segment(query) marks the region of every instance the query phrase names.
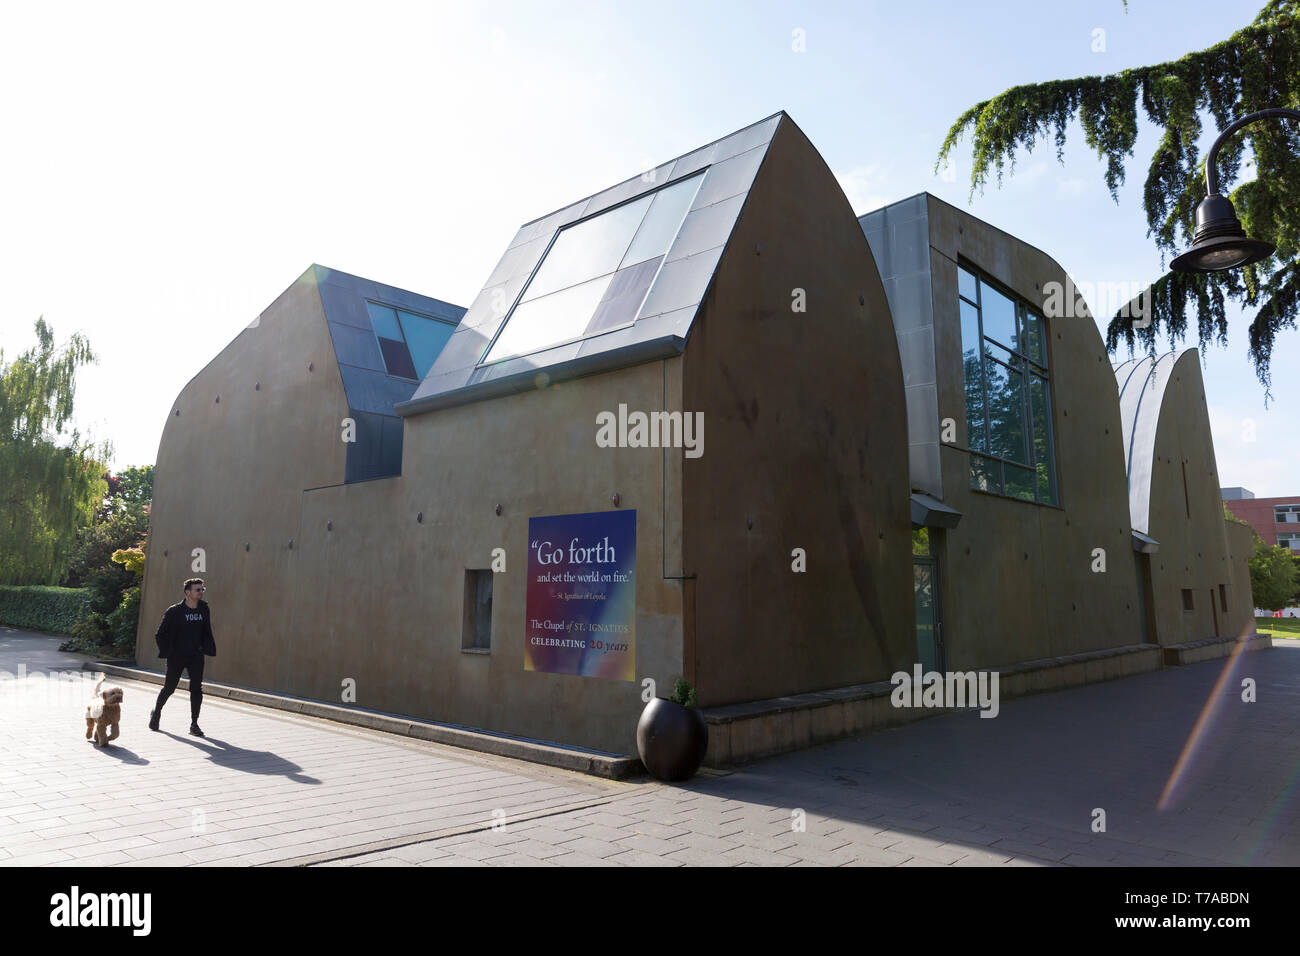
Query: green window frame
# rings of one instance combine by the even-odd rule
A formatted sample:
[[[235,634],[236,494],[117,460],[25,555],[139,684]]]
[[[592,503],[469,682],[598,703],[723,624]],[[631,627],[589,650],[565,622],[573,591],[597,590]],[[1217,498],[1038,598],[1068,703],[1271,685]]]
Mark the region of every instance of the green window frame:
[[[971,487],[976,490],[1040,504],[1059,505],[1048,349],[1048,325],[1042,313],[1001,286],[971,264],[958,263],[958,304],[961,323],[963,372]]]

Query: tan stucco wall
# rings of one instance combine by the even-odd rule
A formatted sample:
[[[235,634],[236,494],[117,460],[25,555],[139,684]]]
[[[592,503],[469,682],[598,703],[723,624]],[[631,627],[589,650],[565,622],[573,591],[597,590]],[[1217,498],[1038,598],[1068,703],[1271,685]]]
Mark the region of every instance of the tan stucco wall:
[[[183,388],[168,414],[157,457],[148,554],[144,577],[136,659],[144,666],[162,667],[153,636],[165,608],[183,598],[183,580],[194,575],[205,578],[218,654],[206,662],[205,677],[267,689],[274,686],[269,663],[292,630],[290,540],[298,538],[302,488],[343,481],[346,452],[339,426],[348,408],[312,269],[308,270]],[[205,570],[193,570],[193,549],[204,549]]]
[[[1037,505],[970,489],[957,284],[957,259],[962,256],[1043,312],[1048,282],[1068,283],[1066,272],[1046,254],[931,196],[929,202],[938,404],[934,414],[957,422],[957,442],[940,446],[945,503],[964,514],[957,529],[932,534],[933,548],[939,553],[947,667],[953,669],[986,668],[1143,642],[1134,569],[1119,406],[1113,371],[1096,324],[1089,315],[1048,319],[1049,361],[1059,507]],[[1105,549],[1106,573],[1093,573],[1093,550]]]
[[[681,675],[681,583],[665,579],[665,462],[681,450],[596,448],[596,414],[626,402],[632,410],[674,408],[673,361],[647,364],[511,396],[426,413],[405,419],[403,476],[311,491],[302,496],[303,532],[296,570],[294,639],[284,646],[276,681],[284,692],[336,701],[344,678],[356,680],[356,705],[624,753],[635,751],[635,722],[642,705],[639,683],[524,671],[528,517],[613,510],[611,495],[619,494],[619,509],[637,510],[636,646],[638,679],[649,675],[670,691],[673,678]],[[498,546],[506,551],[506,572],[494,574],[491,654],[461,651],[465,569],[487,569]]]
[[[1250,527],[1225,520],[1225,534],[1228,542],[1229,556],[1229,603],[1227,619],[1230,635],[1239,636],[1243,633],[1256,634],[1256,626],[1248,563],[1253,554],[1254,536]]]
[[[637,676],[651,676],[668,689],[681,672],[681,582],[664,578],[680,565],[680,511],[664,524],[665,486],[681,450],[596,448],[596,413],[624,403],[645,410],[679,408],[678,359],[643,365],[528,393],[444,410],[405,421],[403,477],[343,485],[345,450],[339,424],[348,411],[319,299],[309,282],[300,281],[263,314],[259,327],[245,331],[183,390],[161,441],[138,659],[158,667],[152,634],[166,606],[178,599],[193,547],[204,547],[218,655],[208,661],[207,676],[214,680],[339,703],[345,679],[355,682],[356,706],[623,752],[634,750],[635,720],[642,706],[639,684],[523,671],[528,516],[610,510],[615,492],[623,509],[637,509]],[[506,549],[507,571],[495,575],[491,654],[461,652],[464,571],[489,568],[495,547]]]
[[[1221,636],[1236,636],[1254,619],[1247,576],[1243,594],[1240,579],[1234,581],[1233,559],[1229,546],[1202,376],[1197,352],[1188,349],[1174,362],[1161,404],[1152,470],[1149,535],[1161,543],[1159,552],[1152,556],[1152,576],[1159,644],[1166,645]],[[1195,610],[1183,611],[1182,589],[1192,589]],[[1219,585],[1225,585],[1228,612],[1222,612]]]
[[[833,175],[800,130],[788,119],[781,124],[753,186],[684,355],[684,403],[705,413],[706,453],[684,465],[685,569],[697,577],[689,667],[700,688],[701,702],[712,705],[880,680],[912,658],[914,639],[906,428],[900,361],[885,294],[864,234]],[[794,548],[807,552],[807,572],[792,572]],[[806,293],[806,312],[792,311],[796,288]]]

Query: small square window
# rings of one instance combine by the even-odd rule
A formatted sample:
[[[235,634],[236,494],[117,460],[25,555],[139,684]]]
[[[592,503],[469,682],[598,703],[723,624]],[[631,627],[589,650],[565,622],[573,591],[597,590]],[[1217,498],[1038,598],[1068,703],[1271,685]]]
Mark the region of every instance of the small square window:
[[[492,570],[466,570],[465,577],[462,650],[489,650],[491,645],[491,631],[493,574]]]
[[[1182,589],[1182,602],[1184,611],[1194,611],[1194,594],[1192,589]]]

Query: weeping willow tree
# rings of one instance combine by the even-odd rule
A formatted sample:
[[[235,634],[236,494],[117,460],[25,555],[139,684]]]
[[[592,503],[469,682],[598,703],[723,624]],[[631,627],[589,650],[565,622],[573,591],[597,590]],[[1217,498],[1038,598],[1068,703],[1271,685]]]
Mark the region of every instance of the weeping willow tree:
[[[107,489],[103,476],[110,451],[106,443],[96,448],[74,430],[67,437],[62,434],[73,412],[76,369],[95,360],[88,342],[77,334],[59,350],[55,348],[53,331],[39,318],[35,324],[38,344],[7,364],[0,349],[0,584],[56,584],[75,542],[77,529],[88,524]]]
[[[1115,200],[1138,136],[1138,111],[1164,131],[1148,169],[1143,198],[1150,234],[1165,256],[1192,245],[1195,208],[1205,195],[1204,162],[1197,157],[1204,113],[1215,121],[1214,133],[1246,114],[1270,107],[1300,107],[1300,0],[1270,0],[1252,23],[1214,46],[1173,61],[1111,74],[1017,86],[970,108],[952,126],[940,150],[937,170],[966,131],[972,131],[972,196],[995,173],[1000,187],[1007,166],[1013,173],[1017,148],[1031,150],[1040,138],[1053,137],[1058,160],[1062,161],[1068,123],[1077,116],[1087,144],[1106,162],[1105,182]],[[1275,243],[1275,255],[1247,268],[1207,274],[1166,273],[1149,287],[1151,324],[1142,328],[1123,310],[1109,321],[1106,339],[1111,352],[1124,340],[1131,353],[1137,340],[1150,353],[1162,328],[1171,345],[1186,338],[1189,311],[1194,310],[1202,355],[1210,342],[1227,345],[1226,299],[1256,311],[1249,328],[1249,354],[1267,396],[1274,339],[1283,328],[1295,328],[1300,291],[1300,123],[1264,121],[1246,126],[1221,147],[1217,162],[1223,185],[1238,181],[1246,146],[1254,153],[1255,179],[1239,183],[1230,196],[1247,235]]]

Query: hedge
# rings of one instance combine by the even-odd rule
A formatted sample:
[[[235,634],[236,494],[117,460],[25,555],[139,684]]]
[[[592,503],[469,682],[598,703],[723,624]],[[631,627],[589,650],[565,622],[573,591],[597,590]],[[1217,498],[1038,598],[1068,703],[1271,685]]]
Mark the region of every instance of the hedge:
[[[0,625],[65,634],[69,633],[92,597],[91,589],[44,586],[0,586]]]

